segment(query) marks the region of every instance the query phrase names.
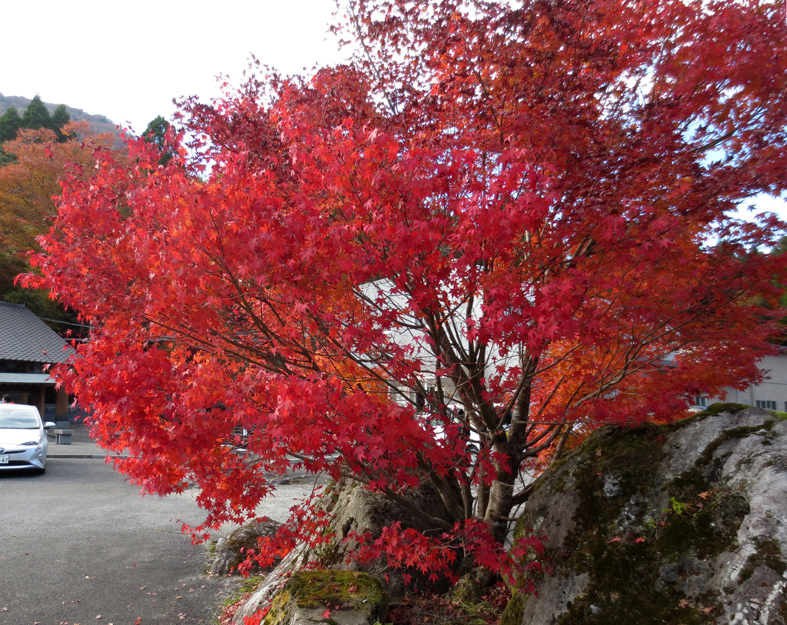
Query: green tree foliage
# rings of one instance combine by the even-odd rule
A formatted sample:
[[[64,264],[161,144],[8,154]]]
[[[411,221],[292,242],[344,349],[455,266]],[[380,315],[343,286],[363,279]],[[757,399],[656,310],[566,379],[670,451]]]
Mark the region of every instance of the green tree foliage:
[[[16,136],[18,131],[22,126],[22,120],[15,106],[10,106],[0,118],[0,143],[14,139]]]
[[[173,158],[173,154],[169,149],[167,135],[170,129],[171,125],[166,119],[159,115],[149,123],[143,135],[148,143],[154,144],[161,154],[159,161],[159,165],[165,165]]]
[[[2,144],[15,138],[19,130],[22,126],[22,119],[14,106],[10,106],[0,118],[0,167],[14,161],[15,157],[11,154],[9,154],[2,150]]]
[[[25,110],[22,119],[24,128],[33,129],[43,128],[52,129],[52,119],[49,112],[38,94],[36,95]]]
[[[71,137],[62,131],[62,128],[71,121],[70,116],[64,104],[60,104],[55,110],[51,117],[52,129],[57,133],[58,141],[65,141]]]
[[[7,301],[6,294],[15,289],[14,281],[17,275],[30,270],[29,265],[25,258],[18,255],[8,254],[4,248],[0,254],[0,298]]]
[[[60,129],[66,124],[70,122],[70,116],[64,104],[60,104],[55,110],[51,118],[53,129]]]

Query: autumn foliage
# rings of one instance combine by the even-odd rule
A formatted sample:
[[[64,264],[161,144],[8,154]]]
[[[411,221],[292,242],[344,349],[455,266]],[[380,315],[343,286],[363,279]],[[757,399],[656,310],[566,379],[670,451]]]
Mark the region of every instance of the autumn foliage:
[[[41,316],[67,318],[67,314],[46,297],[46,293],[25,291],[14,287],[14,281],[17,275],[31,271],[26,257],[31,250],[38,250],[37,237],[49,230],[57,211],[54,199],[61,191],[60,181],[65,175],[64,169],[74,162],[91,170],[94,150],[110,148],[115,140],[114,135],[106,134],[97,135],[90,130],[86,122],[60,124],[53,129],[43,128],[23,128],[14,131],[14,137],[0,145],[0,241],[0,296],[3,300],[24,303]],[[41,111],[47,111],[39,101]]]
[[[4,253],[15,253],[38,249],[36,238],[48,230],[57,211],[53,197],[61,193],[60,183],[67,165],[77,164],[88,169],[92,166],[94,149],[110,149],[116,138],[110,134],[94,135],[86,122],[74,122],[66,125],[56,131],[44,128],[18,130],[18,137],[4,143],[2,147],[6,154],[15,156],[15,160],[0,169],[0,245]]]
[[[130,141],[128,161],[118,162],[107,152],[86,183],[75,177],[65,187],[55,228],[41,240],[40,280],[95,328],[63,378],[82,403],[95,408],[94,434],[109,448],[131,452],[119,468],[152,492],[169,493],[197,483],[209,525],[249,515],[272,488],[268,479],[299,463],[310,471],[348,476],[405,504],[408,490],[428,483],[440,495],[446,514],[431,519],[447,543],[499,568],[498,548],[517,508],[530,494],[529,465],[562,447],[569,434],[612,423],[669,418],[686,406],[687,397],[757,380],[756,359],[768,352],[773,320],[754,301],[775,300],[774,278],[784,281],[784,258],[756,252],[774,244],[783,225],[768,216],[753,224],[732,218],[731,211],[762,192],[780,194],[787,183],[787,27],[779,3],[589,0],[464,3],[457,0],[354,0],[339,29],[358,46],[354,65],[323,69],[310,78],[256,77],[215,103],[183,102],[180,136],[170,134],[166,166],[152,143]],[[424,563],[428,539],[396,541],[400,562]],[[226,445],[238,425],[249,430],[248,455],[237,455]]]

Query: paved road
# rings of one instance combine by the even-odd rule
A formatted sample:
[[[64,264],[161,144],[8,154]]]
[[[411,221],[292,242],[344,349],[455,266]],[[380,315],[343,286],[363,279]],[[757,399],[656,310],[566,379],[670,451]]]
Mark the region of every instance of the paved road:
[[[134,625],[212,624],[218,604],[233,591],[237,581],[204,577],[205,545],[192,545],[189,537],[180,533],[180,520],[197,524],[202,518],[191,493],[168,498],[140,497],[138,487],[129,484],[101,460],[50,457],[46,476],[0,473],[0,625],[80,625],[95,624]]]

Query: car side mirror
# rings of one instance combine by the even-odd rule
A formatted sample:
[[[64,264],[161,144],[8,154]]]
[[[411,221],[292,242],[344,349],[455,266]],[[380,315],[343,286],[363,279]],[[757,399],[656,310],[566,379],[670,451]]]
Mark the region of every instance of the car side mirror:
[[[44,424],[44,428],[48,430],[48,429],[52,429],[56,427],[56,424],[52,422],[47,422]]]

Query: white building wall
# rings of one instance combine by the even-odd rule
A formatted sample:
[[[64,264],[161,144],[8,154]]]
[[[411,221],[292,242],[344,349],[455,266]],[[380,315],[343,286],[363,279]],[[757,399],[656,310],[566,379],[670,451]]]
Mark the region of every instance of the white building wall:
[[[760,369],[765,372],[765,378],[760,384],[751,386],[743,391],[730,388],[726,390],[726,395],[718,398],[704,398],[699,402],[708,405],[717,401],[736,403],[778,410],[787,412],[787,351],[783,351],[777,355],[764,357],[759,364]]]

